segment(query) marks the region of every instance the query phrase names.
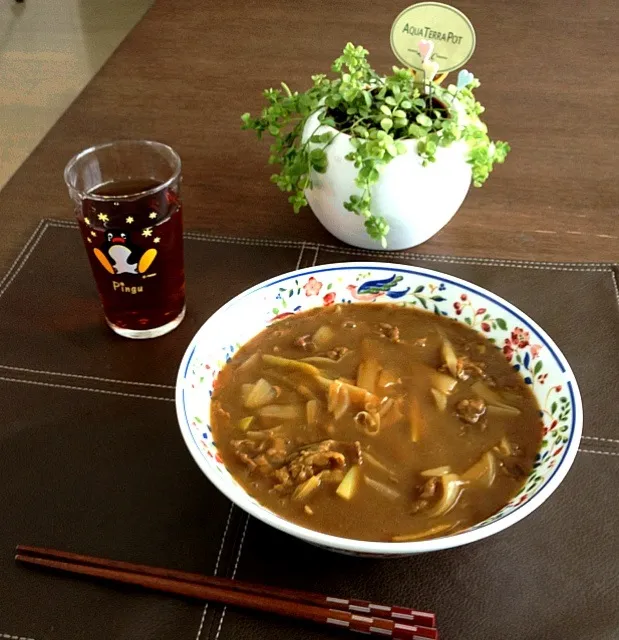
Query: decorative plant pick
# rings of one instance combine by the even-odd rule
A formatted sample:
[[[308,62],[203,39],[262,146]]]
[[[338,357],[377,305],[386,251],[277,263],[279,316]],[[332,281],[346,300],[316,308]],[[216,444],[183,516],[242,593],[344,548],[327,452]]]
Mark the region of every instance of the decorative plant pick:
[[[418,71],[422,71],[422,63],[432,58],[439,63],[439,72],[452,72],[462,67],[472,56],[476,43],[475,31],[471,22],[462,12],[455,8],[434,0],[427,2],[419,2],[403,10],[396,18],[392,26],[390,37],[391,48],[400,62]]]
[[[422,62],[422,66],[424,77],[424,81],[427,87],[428,87],[438,72],[439,66],[437,62],[431,60],[427,60]]]
[[[437,62],[431,60],[431,56],[434,49],[434,42],[423,39],[419,41],[418,46],[422,62],[421,63],[421,70],[416,75],[416,79],[421,83],[422,83],[426,91],[430,90],[430,84],[438,72],[439,66]]]
[[[474,75],[470,71],[463,69],[458,73],[456,86],[460,90],[472,83],[474,79]]]
[[[430,41],[424,39],[419,41],[418,46],[419,51],[421,56],[422,62],[426,62],[431,56],[434,48],[434,42]]]

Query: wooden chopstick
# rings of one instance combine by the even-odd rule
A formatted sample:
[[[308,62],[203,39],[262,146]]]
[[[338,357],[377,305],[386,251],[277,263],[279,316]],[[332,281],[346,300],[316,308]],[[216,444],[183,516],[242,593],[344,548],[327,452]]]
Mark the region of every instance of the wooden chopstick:
[[[63,571],[137,585],[155,590],[249,608],[367,633],[406,640],[437,640],[438,631],[430,626],[411,624],[408,618],[398,618],[399,607],[384,607],[372,605],[370,611],[385,614],[387,609],[394,619],[358,614],[359,609],[345,610],[336,607],[358,607],[355,603],[360,601],[327,598],[321,595],[244,583],[223,578],[212,578],[198,574],[145,566],[48,549],[19,545],[16,550],[15,559],[23,563],[47,567]],[[413,612],[430,617],[434,624],[434,615],[423,612]],[[414,610],[402,609],[407,613]],[[367,612],[367,605],[362,611]]]
[[[80,563],[144,574],[194,582],[200,584],[232,589],[286,600],[358,613],[429,627],[436,627],[435,614],[398,606],[381,605],[362,600],[329,597],[319,594],[254,584],[220,577],[211,577],[200,574],[149,566],[38,547],[23,545],[16,547],[16,553],[73,561]]]

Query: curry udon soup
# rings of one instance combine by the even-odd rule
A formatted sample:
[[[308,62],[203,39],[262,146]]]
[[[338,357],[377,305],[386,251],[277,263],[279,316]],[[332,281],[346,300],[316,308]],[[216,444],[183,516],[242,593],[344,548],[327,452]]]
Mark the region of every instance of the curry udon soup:
[[[420,310],[376,303],[332,306],[298,314],[275,323],[243,346],[218,375],[212,399],[212,422],[216,443],[228,470],[255,500],[286,519],[324,533],[354,539],[405,542],[453,534],[480,522],[498,511],[519,491],[531,469],[542,436],[538,403],[522,379],[488,339],[461,323]]]

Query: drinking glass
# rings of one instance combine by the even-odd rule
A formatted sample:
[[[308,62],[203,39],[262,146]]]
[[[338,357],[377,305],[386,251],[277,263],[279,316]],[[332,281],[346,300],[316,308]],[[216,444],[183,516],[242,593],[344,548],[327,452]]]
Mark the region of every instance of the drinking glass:
[[[179,325],[185,315],[185,286],[182,229],[182,206],[180,197],[181,163],[179,156],[171,147],[161,143],[143,140],[135,141],[128,140],[103,144],[86,149],[70,160],[65,169],[64,175],[101,301],[106,322],[119,335],[134,339],[153,338],[168,333]]]

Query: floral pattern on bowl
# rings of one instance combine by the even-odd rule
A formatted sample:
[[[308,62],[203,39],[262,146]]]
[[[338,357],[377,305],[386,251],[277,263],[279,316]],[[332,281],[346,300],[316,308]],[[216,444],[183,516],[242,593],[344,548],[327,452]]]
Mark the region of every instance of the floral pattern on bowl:
[[[582,427],[582,406],[576,382],[567,361],[545,332],[523,313],[496,295],[461,279],[434,271],[404,265],[361,262],[312,267],[280,276],[258,285],[234,298],[211,317],[195,336],[184,357],[179,372],[176,391],[177,411],[182,433],[193,457],[210,480],[229,498],[251,514],[280,529],[313,543],[341,552],[372,556],[400,555],[458,546],[493,534],[516,522],[536,508],[554,491],[569,469],[577,451]],[[481,332],[495,344],[532,389],[539,402],[543,424],[543,439],[531,473],[521,491],[499,512],[465,532],[428,541],[401,543],[356,541],[319,533],[289,522],[271,512],[245,493],[228,472],[217,450],[210,424],[210,399],[219,372],[240,346],[270,324],[298,312],[338,303],[353,304],[357,302],[372,303],[388,302],[404,306],[411,306],[456,319]]]

